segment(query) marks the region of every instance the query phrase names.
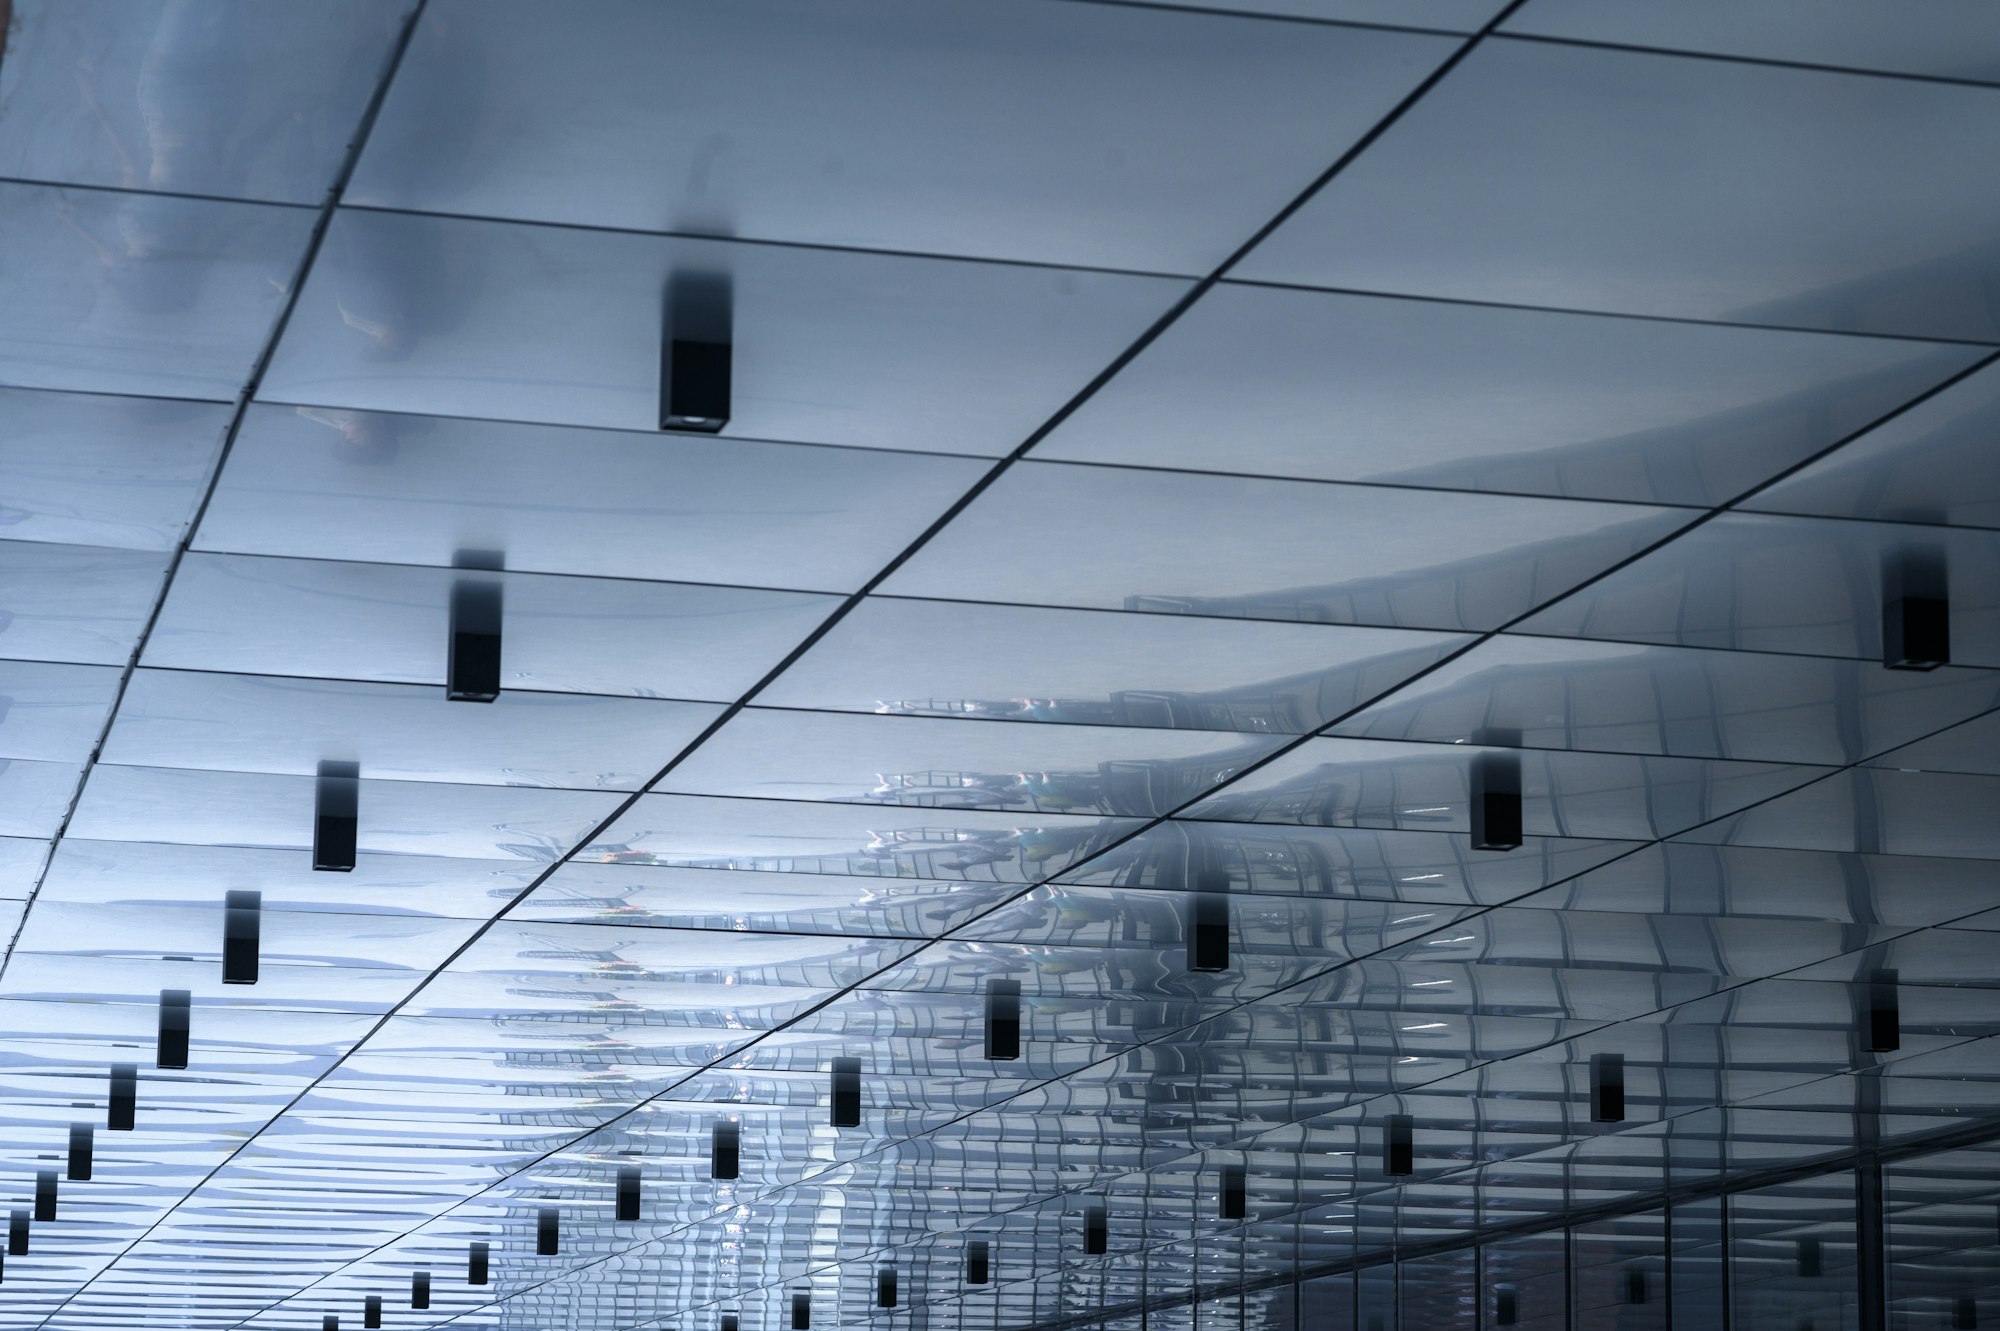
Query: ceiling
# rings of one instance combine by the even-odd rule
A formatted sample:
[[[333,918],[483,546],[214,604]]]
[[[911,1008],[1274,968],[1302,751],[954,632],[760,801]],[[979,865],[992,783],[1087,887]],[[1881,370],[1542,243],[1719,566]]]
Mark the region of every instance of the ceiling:
[[[2000,826],[2000,173],[2000,9],[1845,0],[1215,0],[1207,5],[995,0],[14,0],[0,60],[0,822],[0,1188],[23,1209],[80,1122],[95,1125],[94,1167],[5,1264],[0,1329],[359,1327],[370,1294],[399,1328],[776,1331],[804,1290],[815,1325],[1020,1325],[1450,1238],[2000,1113]],[[720,435],[658,430],[663,326],[679,316],[734,347],[729,422]],[[487,705],[446,700],[450,607],[458,584],[500,587],[503,692]],[[351,873],[313,870],[316,772],[358,763],[358,855]],[[1885,669],[1884,598],[1948,601],[1950,665]],[[1468,835],[1474,769],[1519,764],[1523,844],[1478,851]],[[222,984],[226,892],[262,893],[258,982]],[[1187,969],[1193,887],[1228,889],[1228,967]],[[984,1057],[983,994],[996,978],[1022,986],[1023,1057]],[[153,1066],[161,992],[191,994],[189,1067]],[[1893,970],[1901,1047],[1864,1049],[1856,1007]],[[1591,1121],[1591,1056],[1624,1056],[1626,1120]],[[861,1061],[861,1126],[830,1126],[829,1068]],[[138,1065],[136,1127],[105,1126],[115,1064]],[[709,1130],[740,1124],[741,1178],[709,1178]],[[1411,1119],[1414,1173],[1383,1174],[1383,1132]],[[1245,1166],[1247,1218],[1217,1218],[1218,1178]],[[617,1218],[618,1170],[637,1166],[642,1216]],[[974,1239],[991,1244],[991,1284],[960,1277]],[[1083,1250],[1089,1206],[1107,1208],[1108,1253]],[[464,1283],[472,1243],[490,1245],[491,1283]],[[899,1272],[901,1307],[874,1307],[880,1267]]]

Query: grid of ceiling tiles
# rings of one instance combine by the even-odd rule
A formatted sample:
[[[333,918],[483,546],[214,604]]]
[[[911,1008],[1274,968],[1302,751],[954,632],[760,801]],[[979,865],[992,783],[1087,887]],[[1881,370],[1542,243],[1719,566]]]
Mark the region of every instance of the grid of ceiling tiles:
[[[1833,0],[1216,0],[1206,9],[1047,0],[291,0],[0,0],[0,816],[12,944],[0,985],[0,1206],[22,1216],[0,1283],[1,1328],[361,1326],[372,1294],[390,1327],[779,1329],[805,1293],[813,1325],[1016,1325],[1458,1234],[1849,1144],[1868,1104],[1888,1137],[1996,1110],[2000,826],[2000,245],[2000,11]],[[664,299],[726,304],[735,386],[720,436],[656,430]],[[504,692],[488,705],[445,698],[448,605],[462,581],[499,586]],[[1949,600],[1951,665],[1883,668],[1883,572],[1921,566]],[[1522,766],[1525,844],[1479,852],[1466,835],[1472,760],[1505,748]],[[311,868],[320,763],[359,764],[359,855],[351,873]],[[262,893],[259,979],[221,983],[226,892]],[[1192,885],[1228,889],[1228,969],[1185,967]],[[1024,1056],[986,1060],[980,1008],[989,979],[1023,987]],[[1900,980],[1900,1049],[1858,1046],[1855,994]],[[1625,1056],[1628,1118],[1597,1125],[1582,1094],[1593,1053]],[[160,993],[192,995],[188,1068],[153,1066]],[[862,1125],[829,1126],[828,1068],[860,1060]],[[1389,1114],[1413,1120],[1414,1174],[1385,1178],[1379,1143]],[[135,1126],[108,1126],[112,1065],[137,1065]],[[708,1177],[717,1120],[740,1125],[741,1177]],[[1217,1220],[1217,1177],[1246,1165],[1248,1217]],[[65,1176],[73,1124],[94,1129],[91,1177]],[[640,1172],[640,1219],[617,1218],[620,1167]],[[1083,1251],[1090,1205],[1107,1208],[1108,1254]],[[970,1241],[990,1243],[991,1283],[964,1283]],[[879,1268],[899,1273],[900,1307],[875,1307]],[[466,1284],[469,1245],[485,1242],[491,1283]]]

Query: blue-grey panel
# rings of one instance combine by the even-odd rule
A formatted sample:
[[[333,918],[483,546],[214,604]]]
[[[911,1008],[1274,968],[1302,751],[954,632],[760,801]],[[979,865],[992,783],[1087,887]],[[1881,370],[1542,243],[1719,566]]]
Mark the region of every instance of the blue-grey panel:
[[[1169,279],[344,210],[336,218],[258,394],[264,401],[636,429],[659,426],[663,295],[685,274],[732,289],[734,355],[729,436],[998,456],[1012,450],[1174,302],[1188,284]]]
[[[222,404],[0,388],[0,416],[8,423],[0,438],[0,472],[7,490],[0,500],[0,525],[11,539],[159,550],[170,549],[179,542],[204,490],[232,413]]]
[[[655,788],[659,791],[786,800],[822,800],[880,805],[1150,817],[1201,795],[1277,749],[1281,741],[1273,737],[1212,732],[1088,726],[1025,726],[932,717],[863,715],[750,708],[738,713]]]
[[[1885,670],[1876,662],[1508,635],[1484,642],[1337,725],[1336,734],[1447,743],[1475,741],[1483,730],[1505,730],[1530,747],[1835,764],[1855,762],[2000,706],[2000,676],[1989,670],[1948,667],[1927,672]]]
[[[1669,5],[1646,0],[1531,0],[1503,24],[1501,31],[1683,51],[1846,67],[1916,75],[2000,82],[2000,9],[1961,0],[1922,0],[1905,6],[1885,6],[1866,0],[1677,0]]]
[[[1865,768],[1835,773],[1826,779],[1689,833],[1684,840],[1730,846],[1758,846],[1875,854],[1991,859],[2000,853],[2000,832],[1978,812],[1991,807],[2000,786],[2000,776]]]
[[[1984,167],[2000,143],[2000,90],[1528,42],[1495,42],[1476,50],[1363,156],[1245,260],[1234,276],[1299,284],[1685,318],[1904,335],[2000,341],[2000,313],[1984,294],[2000,276],[2000,250],[1986,221],[2000,206],[2000,180]]]
[[[182,559],[147,645],[145,664],[172,668],[434,685],[440,699],[449,655],[448,611],[457,577],[452,570],[318,560],[194,554]],[[507,573],[481,579],[500,588],[503,689],[730,701],[746,691],[816,627],[838,602],[830,596],[731,587]]]
[[[70,0],[15,0],[5,59],[0,62],[0,176],[145,190],[316,204],[328,191],[413,0]]]
[[[146,624],[167,569],[168,555],[163,552],[0,540],[0,656],[24,659],[122,665],[128,661]]]
[[[1864,427],[1979,359],[1976,348],[1514,310],[1438,301],[1410,301],[1225,284],[1211,291],[1033,450],[1044,458],[1658,503],[1712,505],[1729,499]]]
[[[845,592],[863,584],[980,478],[987,465],[973,459],[703,438],[346,411],[252,406],[194,541],[198,548],[266,555],[448,566],[466,549],[494,553],[509,570]]]
[[[0,384],[231,400],[242,390],[274,322],[308,241],[314,214],[305,209],[0,182],[0,250],[8,259],[0,274]]]
[[[532,0],[432,0],[347,196],[358,204],[566,223],[1194,274],[1211,270],[1417,84],[1455,47],[1448,37],[1251,21],[1214,15],[1084,4],[1023,3],[998,11],[978,0],[853,0],[831,7],[800,0],[738,0],[720,5],[601,0],[554,14]]]
[[[402,780],[601,790],[637,790],[721,712],[721,706],[659,699],[506,692],[486,705],[449,705],[435,687],[151,669],[135,672],[98,759],[102,762],[147,767],[311,774],[322,757],[351,756],[364,776]]]
[[[1462,33],[1475,32],[1505,7],[1506,0],[1185,0],[1188,7],[1336,22],[1377,23]],[[1183,0],[1165,0],[1176,5]]]
[[[2000,452],[1992,444],[2000,429],[2000,367],[1989,366],[1954,384],[1888,422],[1752,497],[1744,507],[1764,511],[2000,528]]]
[[[1483,750],[1476,745],[1426,744],[1322,738],[1289,751],[1193,806],[1186,817],[1210,820],[1462,831],[1469,826],[1473,760]],[[1644,839],[1670,835],[1777,795],[1829,770],[1791,765],[1527,749],[1519,753],[1522,830],[1539,836]]]
[[[760,705],[915,715],[1292,734],[1308,732],[1427,667],[1466,641],[1453,635],[1248,621],[1224,623],[1196,618],[873,597],[861,603],[757,696]]]
[[[1350,486],[1027,461],[1012,467],[882,585],[888,594],[1252,618],[1453,630],[1493,628],[1634,553],[1692,518],[1691,513],[1636,505]]]
[[[1955,664],[2000,666],[2000,532],[1756,514],[1729,514],[1704,524],[1522,621],[1519,632],[1738,650],[1842,656],[1881,661],[1884,644],[1884,600],[1896,570],[1908,564],[1932,571],[1949,605],[1949,652]]]

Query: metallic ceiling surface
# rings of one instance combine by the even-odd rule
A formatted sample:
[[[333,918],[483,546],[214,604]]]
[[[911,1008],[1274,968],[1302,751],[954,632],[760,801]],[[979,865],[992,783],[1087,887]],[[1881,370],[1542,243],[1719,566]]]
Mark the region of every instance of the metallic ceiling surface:
[[[2000,1115],[2000,172],[2000,10],[1937,0],[1218,0],[1205,6],[1060,0],[0,0],[0,1068],[0,1207],[24,1216],[85,1123],[95,1156],[3,1265],[0,1331],[363,1326],[515,1331],[777,1331],[803,1292],[815,1326],[1022,1327],[1485,1231]],[[734,397],[719,434],[657,430],[663,299],[690,280],[728,291]],[[2000,1202],[2000,1153],[1971,1148],[1908,1174],[1915,1242],[1947,1265]],[[485,705],[446,699],[448,624],[461,586],[500,598],[501,693]],[[1919,568],[1950,607],[1950,664],[1888,670],[1883,607]],[[353,869],[314,870],[315,802],[329,763],[359,771]],[[1472,847],[1476,771],[1519,768],[1520,847]],[[237,892],[262,894],[255,984],[222,982]],[[1800,1184],[1738,1214],[1778,1238],[1840,1200]],[[987,1059],[983,1008],[994,980],[1021,993],[1021,1057]],[[1561,1255],[1525,1240],[1486,1249],[1528,1303]],[[1857,1001],[1893,972],[1901,1047],[1857,1038]],[[188,994],[187,1067],[154,1066],[163,992]],[[1227,966],[1190,971],[1187,953],[1217,892],[1228,909]],[[1625,1120],[1592,1121],[1595,1055],[1628,1069]],[[859,1061],[859,1127],[829,1121],[835,1061]],[[739,1132],[739,1176],[710,1178],[715,1123]],[[1412,1172],[1385,1176],[1380,1142],[1408,1121]],[[113,1126],[116,1066],[136,1067],[134,1124]],[[1244,1216],[1218,1219],[1217,1190],[1241,1168]],[[899,1273],[900,1307],[876,1307],[879,1268]]]

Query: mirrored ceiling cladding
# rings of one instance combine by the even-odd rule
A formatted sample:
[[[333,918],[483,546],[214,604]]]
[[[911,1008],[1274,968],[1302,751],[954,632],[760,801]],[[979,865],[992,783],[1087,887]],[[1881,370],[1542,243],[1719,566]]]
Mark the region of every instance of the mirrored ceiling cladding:
[[[0,514],[8,539],[141,550],[167,550],[179,544],[201,498],[231,419],[229,410],[219,403],[0,388],[0,413],[9,422],[0,453],[8,483]]]
[[[1012,467],[882,586],[891,595],[988,600],[1232,618],[1341,623],[1434,630],[1490,630],[1633,555],[1691,520],[1693,513],[1647,506],[1342,485],[1153,470],[1027,462]]]
[[[246,0],[221,0],[197,5],[168,0],[14,0],[6,61],[0,73],[0,174],[27,179],[170,193],[315,204],[326,195],[413,0],[362,0],[350,5],[311,4],[289,14]]]
[[[1978,348],[1908,341],[1586,316],[1439,300],[1408,300],[1225,283],[1213,290],[1033,451],[1038,458],[1662,504],[1715,505],[1840,441],[1982,357]]]
[[[1861,0],[1838,0],[1816,8],[1816,23],[1802,26],[1790,22],[1796,12],[1786,0],[1695,0],[1666,12],[1634,0],[1532,0],[1508,17],[1501,30],[1509,35],[1533,35],[1706,54],[1725,55],[2000,84],[1999,23],[1991,12],[1974,7],[1941,9],[1918,24],[1894,23],[1884,11]]]
[[[1963,734],[1975,745],[1981,716],[2000,703],[2000,679],[1989,670],[1948,667],[1926,672],[1885,670],[1876,662],[1743,651],[1508,635],[1492,638],[1335,723],[1336,734],[1461,744],[1500,732],[1530,747],[1835,764],[1875,757],[1909,737],[1922,737],[1906,751],[1931,755],[1945,736]]]
[[[2000,258],[1972,219],[1991,207],[1997,186],[1977,168],[2000,129],[2000,94],[1989,88],[1524,41],[1486,41],[1337,181],[1289,219],[1235,274],[1260,281],[1720,322],[1992,342],[2000,325],[1982,294]]]
[[[1762,511],[1988,528],[2000,525],[1993,504],[1995,479],[1993,456],[1987,446],[2000,413],[2000,370],[1989,365],[1751,498],[1745,507]]]
[[[2000,117],[1991,20],[1969,8],[1546,0],[1124,0],[582,1],[557,11],[522,0],[0,0],[0,1315],[0,1331],[833,1331],[1438,1331],[1725,1328],[1963,1331],[2000,1319],[1996,754],[2000,726],[1992,153]]]
[[[26,387],[230,400],[244,387],[271,334],[308,244],[315,217],[309,209],[0,181],[0,245],[9,256],[9,298],[0,309],[0,382]]]
[[[1306,734],[1438,663],[1469,640],[1454,634],[1129,614],[872,596],[858,605],[758,696],[767,705],[880,714],[1288,734]]]
[[[978,4],[876,0],[835,10],[764,0],[720,8],[605,2],[555,25],[536,6],[432,0],[348,196],[354,204],[595,226],[1184,273],[1209,271],[1432,70],[1456,45],[1438,36],[1233,21],[1193,13],[1133,14],[1114,6],[1037,5],[997,29]],[[651,53],[675,51],[677,77],[662,81]],[[581,119],[596,131],[580,144],[566,129]]]
[[[1704,524],[1519,622],[1523,633],[1761,652],[1782,652],[1883,662],[1890,648],[1887,607],[1907,594],[1944,606],[1945,660],[1989,668],[2000,661],[1994,628],[1995,602],[2000,599],[2000,538],[1986,531],[1901,524],[1728,513]]]
[[[983,465],[970,459],[610,431],[331,409],[251,407],[196,539],[197,548],[225,552],[450,567],[468,552],[491,552],[511,570],[847,592],[863,584],[981,476]],[[358,529],[372,538],[357,546]]]
[[[1110,274],[355,210],[337,215],[258,396],[268,402],[645,430],[658,421],[663,308],[712,303],[724,328],[706,332],[733,347],[728,433],[753,438],[994,456],[1008,452],[1186,291],[1186,281]],[[721,293],[698,302],[681,287]]]

